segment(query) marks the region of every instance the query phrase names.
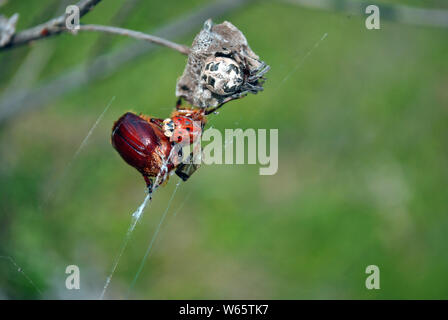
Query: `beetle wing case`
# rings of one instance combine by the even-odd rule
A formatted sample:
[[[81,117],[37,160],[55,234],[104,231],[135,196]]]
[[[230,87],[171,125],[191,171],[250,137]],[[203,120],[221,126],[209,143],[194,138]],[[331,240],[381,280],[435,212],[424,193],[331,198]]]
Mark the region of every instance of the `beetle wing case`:
[[[122,116],[119,120],[115,122],[112,132],[112,145],[126,162],[145,175],[152,176],[156,176],[159,171],[162,164],[161,154],[167,160],[171,150],[171,145],[168,138],[161,131],[159,127],[143,118],[129,112]]]

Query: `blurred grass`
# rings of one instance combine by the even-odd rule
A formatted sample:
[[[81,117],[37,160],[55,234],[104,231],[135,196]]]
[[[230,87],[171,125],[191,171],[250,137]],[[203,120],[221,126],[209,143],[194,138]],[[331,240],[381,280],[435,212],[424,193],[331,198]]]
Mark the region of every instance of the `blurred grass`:
[[[257,165],[222,165],[204,166],[187,182],[180,186],[153,252],[131,294],[132,298],[271,298],[275,299],[320,298],[388,299],[393,298],[448,298],[446,275],[448,260],[446,233],[448,229],[447,180],[448,53],[447,30],[406,26],[383,21],[379,31],[366,31],[363,18],[306,9],[278,2],[257,2],[221,19],[231,21],[245,33],[253,50],[272,66],[264,92],[227,105],[209,121],[216,128],[279,128],[279,172],[273,176],[259,176]],[[110,129],[114,120],[128,109],[164,118],[175,104],[174,89],[176,80],[183,70],[185,57],[161,48],[155,53],[131,62],[110,77],[81,88],[37,111],[22,115],[0,129],[0,255],[11,256],[44,293],[40,296],[11,264],[0,260],[0,298],[97,298],[119,249],[133,212],[144,198],[143,182],[138,173],[124,163],[110,145]],[[113,279],[107,297],[124,299],[147,246],[177,182],[174,176],[167,186],[159,190],[136,230]],[[81,34],[76,37],[65,35],[38,42],[34,46],[52,45],[55,49],[40,79],[46,79],[84,61],[98,34]],[[140,30],[151,30],[203,5],[206,1],[142,1],[124,26]],[[21,12],[20,29],[33,24],[46,1],[10,1],[1,11],[6,14]],[[0,89],[5,87],[29,48],[22,48],[0,54]],[[120,6],[120,0],[101,2],[82,22],[106,24]],[[81,290],[74,292],[65,289],[65,266],[77,264],[81,270]],[[365,290],[365,267],[371,264],[379,265],[381,272],[381,291]],[[91,127],[113,96],[115,100],[78,157],[72,157]],[[125,45],[131,40],[116,38],[113,47]],[[185,44],[192,43],[192,35],[179,40]],[[328,37],[308,54],[326,32]],[[400,1],[414,6],[417,1]]]

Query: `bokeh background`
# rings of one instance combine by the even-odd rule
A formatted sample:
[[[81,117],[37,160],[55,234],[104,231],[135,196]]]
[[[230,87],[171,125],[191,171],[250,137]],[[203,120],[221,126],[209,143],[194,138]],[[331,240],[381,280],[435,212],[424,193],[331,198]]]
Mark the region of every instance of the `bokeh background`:
[[[380,30],[366,30],[364,23],[366,15],[346,13],[343,6],[320,10],[281,1],[233,1],[234,7],[206,11],[218,23],[228,19],[244,32],[253,50],[271,66],[264,92],[227,104],[218,115],[211,116],[208,123],[216,128],[279,128],[279,170],[274,176],[259,176],[257,165],[205,165],[177,189],[158,237],[135,285],[129,289],[148,245],[179,180],[174,175],[166,186],[159,189],[136,229],[112,279],[106,298],[167,299],[179,298],[194,299],[260,298],[273,299],[448,299],[448,29],[407,24],[382,18]],[[89,65],[100,55],[135,51],[134,44],[144,48],[150,45],[118,36],[84,33],[76,36],[65,34],[0,53],[0,89],[3,117],[0,127],[0,299],[98,299],[127,230],[133,212],[145,198],[143,180],[134,169],[125,164],[109,143],[112,123],[127,110],[163,117],[168,115],[175,103],[174,86],[184,67],[187,58],[166,48],[144,51],[137,57],[103,62],[105,67],[93,69]],[[129,1],[109,0],[101,3],[80,22],[120,26],[152,33],[209,7],[213,2],[202,0]],[[19,31],[62,13],[68,2],[49,0],[1,1],[0,12],[8,16],[20,12]],[[40,92],[39,88],[70,73],[74,68],[83,76],[73,83],[64,84],[12,110],[7,98],[16,93]],[[81,290],[65,289],[65,267],[74,264],[81,268]],[[378,264],[381,272],[381,290],[365,289],[365,267]],[[189,46],[205,19],[196,19],[182,35],[173,30],[171,39]],[[372,1],[376,4],[398,4],[448,10],[447,1]],[[116,97],[80,150],[81,144],[112,98]]]

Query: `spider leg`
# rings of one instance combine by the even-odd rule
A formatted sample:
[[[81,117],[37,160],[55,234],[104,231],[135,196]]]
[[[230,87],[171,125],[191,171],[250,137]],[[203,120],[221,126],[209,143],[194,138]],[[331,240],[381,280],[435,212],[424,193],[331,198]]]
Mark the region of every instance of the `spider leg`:
[[[182,99],[180,98],[179,97],[176,103],[176,110],[181,110],[182,108],[181,109],[182,105]]]
[[[255,94],[260,91],[263,91],[264,90],[262,86],[254,85],[250,83],[246,83],[244,87],[248,91]]]
[[[244,87],[246,90],[236,93],[226,97],[222,100],[221,100],[219,105],[215,107],[207,109],[206,108],[205,115],[208,115],[214,112],[223,106],[224,104],[233,100],[239,99],[245,96],[250,92],[256,93],[257,92],[264,89],[261,89],[263,88],[257,86],[256,88],[252,85],[248,88]]]
[[[229,102],[227,101],[220,103],[218,106],[210,108],[207,108],[204,113],[206,115],[208,115],[214,112],[223,106],[224,103]]]
[[[248,79],[248,82],[254,82],[260,78],[270,70],[270,66],[265,64],[264,62],[263,62],[260,67],[258,67]]]
[[[243,90],[243,91],[236,93],[232,95],[224,100],[225,102],[223,103],[230,102],[228,101],[239,99],[244,97],[251,91],[247,90]]]

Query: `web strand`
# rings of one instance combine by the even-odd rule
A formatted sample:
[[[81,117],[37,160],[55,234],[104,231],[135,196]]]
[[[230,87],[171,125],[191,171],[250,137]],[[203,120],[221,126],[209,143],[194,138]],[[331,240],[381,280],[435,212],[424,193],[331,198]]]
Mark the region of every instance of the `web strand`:
[[[16,262],[11,256],[0,256],[0,259],[2,259],[10,261],[12,265],[16,268],[17,272],[21,273],[23,276],[34,289],[40,294],[42,294],[42,292],[32,280],[23,270]]]
[[[167,166],[174,153],[174,147],[166,160],[162,154],[160,154],[163,161],[159,172],[154,181],[154,185],[151,192],[149,192],[142,203],[138,208],[132,215],[132,219],[129,227],[122,244],[118,254],[113,263],[112,270],[107,278],[101,294],[99,299],[101,300],[105,298],[104,297],[114,274],[131,237],[134,230],[137,224],[140,220],[142,216],[143,212],[147,205],[151,203],[153,195],[157,189],[167,178],[168,172],[168,168]],[[180,182],[176,186],[170,202],[171,203],[173,197],[178,187]]]
[[[101,294],[100,296],[100,300],[104,299],[104,297],[109,285],[118,265],[125,250],[136,226],[141,217],[142,214],[148,203],[152,198],[152,194],[148,193],[142,203],[136,211],[132,214],[132,218],[131,223],[128,229],[120,249],[119,253],[115,259],[113,265],[111,272],[107,278]]]
[[[181,181],[179,181],[176,185],[171,196],[169,200],[166,208],[163,214],[162,215],[158,225],[154,233],[148,246],[144,256],[141,262],[138,270],[130,286],[127,296],[129,297],[130,294],[138,278],[141,273],[148,258],[154,243],[158,236],[159,232],[168,212],[173,200],[176,193],[181,183]]]
[[[295,72],[297,72],[303,64],[314,51],[314,50],[318,48],[321,42],[327,38],[328,34],[329,33],[324,33],[323,35],[314,45],[303,57],[294,67],[294,68],[287,73],[287,74],[280,82],[277,89],[281,87]]]
[[[86,145],[89,139],[96,128],[103,118],[105,114],[109,109],[115,99],[115,96],[113,96],[103,111],[99,116],[85,137],[82,141],[78,148],[69,162],[66,166],[61,176],[53,186],[46,197],[40,207],[42,207],[49,202],[52,198],[55,192],[58,188],[62,181],[64,181],[67,174],[80,153]]]

